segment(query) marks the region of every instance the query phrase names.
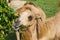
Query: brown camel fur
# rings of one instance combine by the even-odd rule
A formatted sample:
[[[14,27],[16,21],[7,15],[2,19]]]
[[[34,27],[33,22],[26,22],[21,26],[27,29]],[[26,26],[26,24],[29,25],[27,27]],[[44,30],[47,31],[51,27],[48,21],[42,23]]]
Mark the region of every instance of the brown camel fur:
[[[28,3],[23,6],[23,7],[17,10],[16,11],[19,16],[19,17],[17,22],[19,22],[21,26],[23,23],[24,27],[22,29],[23,30],[23,33],[22,33],[22,40],[53,40],[55,38],[55,34],[57,36],[57,34],[59,34],[59,29],[58,29],[60,25],[59,26],[60,22],[59,22],[60,19],[59,18],[60,16],[59,15],[60,13],[57,14],[57,15],[55,15],[55,16],[46,20],[46,16],[42,9],[35,6],[30,3],[30,4]],[[25,28],[26,25],[27,29]],[[30,25],[29,27],[28,25]],[[58,30],[56,30],[57,28]],[[30,18],[32,18],[30,19]],[[30,20],[30,21],[29,21]],[[57,27],[58,27],[58,28]],[[59,36],[59,35],[58,36]]]
[[[14,11],[22,7],[26,2],[27,1],[15,0],[7,0],[8,4],[8,5],[10,8],[14,8]]]
[[[54,40],[59,40],[60,38],[60,10],[57,14],[56,12],[56,15],[48,19],[49,22],[53,24],[50,25],[55,25],[51,27],[54,29],[56,35],[55,35],[57,39]]]

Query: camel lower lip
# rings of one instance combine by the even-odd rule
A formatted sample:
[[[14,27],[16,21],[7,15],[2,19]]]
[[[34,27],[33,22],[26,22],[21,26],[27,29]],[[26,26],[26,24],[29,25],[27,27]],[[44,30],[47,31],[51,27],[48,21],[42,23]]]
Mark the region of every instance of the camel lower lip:
[[[11,27],[15,30],[19,30],[19,26],[21,26],[17,23],[16,23]]]
[[[20,25],[19,27],[26,28],[30,27],[32,25],[26,25],[28,26],[24,25]]]
[[[19,27],[15,26],[11,27],[15,30],[19,30]]]

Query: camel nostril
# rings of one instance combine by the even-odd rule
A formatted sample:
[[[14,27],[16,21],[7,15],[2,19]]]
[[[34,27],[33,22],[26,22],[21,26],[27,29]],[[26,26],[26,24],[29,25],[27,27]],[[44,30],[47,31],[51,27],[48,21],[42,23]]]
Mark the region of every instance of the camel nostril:
[[[12,28],[15,30],[18,30],[19,29],[20,23],[21,21],[17,19],[16,19],[14,24]]]
[[[19,22],[21,22],[20,20]]]

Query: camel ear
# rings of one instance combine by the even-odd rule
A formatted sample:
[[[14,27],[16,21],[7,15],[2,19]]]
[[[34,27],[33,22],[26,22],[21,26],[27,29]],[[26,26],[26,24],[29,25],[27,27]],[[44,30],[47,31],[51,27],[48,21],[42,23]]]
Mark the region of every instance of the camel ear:
[[[37,18],[43,22],[44,24],[46,20],[45,15],[38,15]]]
[[[35,4],[31,2],[26,2],[24,5],[30,4],[28,5],[34,5],[35,7]]]
[[[42,16],[39,16],[39,17],[42,22]]]

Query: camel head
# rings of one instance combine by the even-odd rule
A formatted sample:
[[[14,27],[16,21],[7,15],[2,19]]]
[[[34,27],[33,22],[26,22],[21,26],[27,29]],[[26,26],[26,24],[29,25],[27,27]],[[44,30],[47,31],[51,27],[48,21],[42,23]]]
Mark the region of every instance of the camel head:
[[[35,22],[36,24],[36,20],[39,19],[39,21],[43,22],[44,24],[46,17],[44,13],[41,9],[36,7],[36,6],[31,3],[26,3],[24,6],[17,10],[16,9],[16,13],[20,16],[16,19],[16,23],[13,25],[18,28],[18,26],[22,26],[29,27],[33,25]]]
[[[16,24],[17,26],[20,25],[18,26],[28,27],[32,26],[36,21],[35,18],[35,14],[33,14],[33,12],[31,10],[27,9],[24,10],[23,8],[24,11],[20,13],[19,12],[19,17],[17,18],[15,22],[19,24]]]

